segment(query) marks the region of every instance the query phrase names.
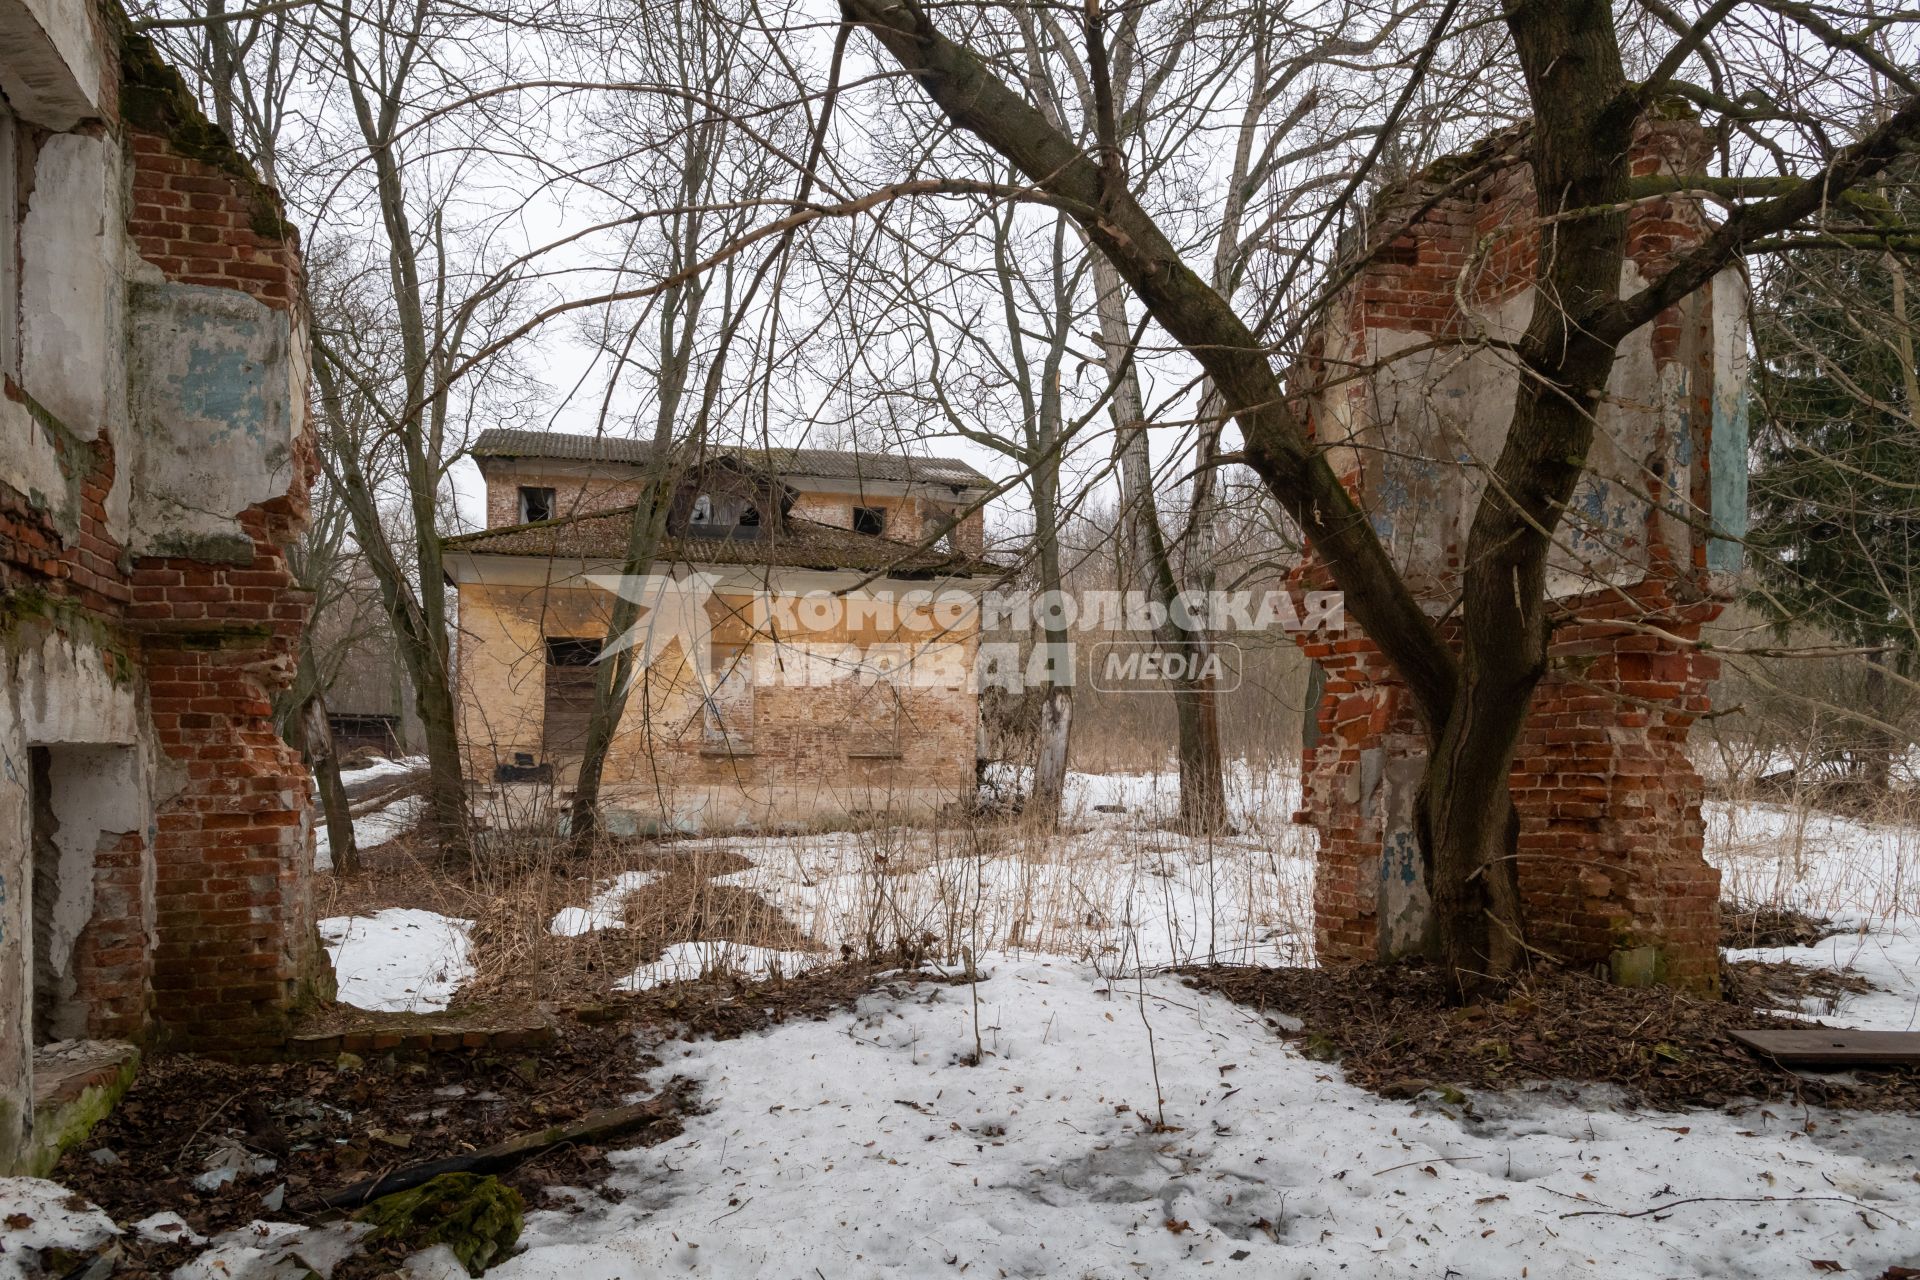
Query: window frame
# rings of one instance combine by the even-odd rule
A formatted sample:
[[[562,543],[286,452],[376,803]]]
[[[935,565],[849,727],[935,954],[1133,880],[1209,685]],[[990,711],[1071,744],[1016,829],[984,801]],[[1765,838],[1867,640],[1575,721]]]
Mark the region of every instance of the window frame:
[[[519,485],[517,489],[517,496],[519,523],[534,523],[547,521],[557,518],[557,491],[553,486]],[[546,514],[537,517],[532,514],[532,503],[529,495],[544,495]]]

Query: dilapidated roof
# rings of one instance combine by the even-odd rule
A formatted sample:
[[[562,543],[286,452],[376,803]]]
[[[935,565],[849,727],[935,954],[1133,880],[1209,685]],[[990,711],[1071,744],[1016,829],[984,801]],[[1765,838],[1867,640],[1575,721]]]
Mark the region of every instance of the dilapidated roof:
[[[736,457],[783,479],[823,479],[935,484],[973,488],[990,487],[991,480],[969,464],[958,459],[821,449],[777,447],[713,450],[715,457]],[[477,458],[533,458],[618,464],[643,464],[650,455],[651,444],[640,440],[527,430],[496,428],[482,431],[469,451]]]
[[[992,563],[935,548],[927,548],[789,516],[779,525],[758,530],[758,536],[671,536],[663,542],[658,559],[668,563],[737,565],[873,572],[892,577],[976,577],[1000,572]],[[445,550],[491,555],[618,561],[625,555],[634,507],[480,531],[447,539]]]

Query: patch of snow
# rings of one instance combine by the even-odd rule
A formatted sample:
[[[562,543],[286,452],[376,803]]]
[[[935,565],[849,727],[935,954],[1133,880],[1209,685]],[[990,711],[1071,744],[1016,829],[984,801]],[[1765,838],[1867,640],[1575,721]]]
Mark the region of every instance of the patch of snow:
[[[728,1277],[821,1275],[1181,1277],[1221,1272],[1261,1277],[1514,1276],[1772,1277],[1807,1273],[1812,1259],[1867,1277],[1920,1256],[1920,1191],[1914,1121],[1819,1112],[1646,1113],[1595,1092],[1548,1086],[1474,1098],[1478,1118],[1432,1101],[1391,1102],[1355,1088],[1274,1038],[1254,1012],[1163,978],[1113,984],[1082,964],[999,956],[979,989],[941,986],[867,998],[855,1011],[731,1041],[665,1045],[658,1074],[696,1077],[709,1108],[669,1143],[611,1155],[622,1203],[528,1214],[525,1252],[492,1271],[499,1280],[645,1278],[670,1272]],[[986,1057],[972,1068],[976,1025]],[[1167,1128],[1153,1126],[1161,1094]]]
[[[806,952],[784,951],[731,942],[710,940],[674,943],[667,947],[659,959],[640,968],[614,985],[620,991],[642,991],[672,982],[692,980],[713,972],[728,971],[751,980],[763,980],[776,973],[789,978],[822,961],[821,955]]]
[[[1702,805],[1708,861],[1722,871],[1724,899],[1787,906],[1835,919],[1883,921],[1920,914],[1920,828],[1853,820],[1831,813],[1766,803],[1734,803],[1716,799]]]
[[[625,923],[624,912],[626,897],[659,880],[660,873],[647,870],[630,870],[620,874],[595,893],[586,907],[567,907],[558,912],[550,923],[549,931],[556,936],[575,937],[599,930],[622,927]]]
[[[21,1280],[30,1275],[40,1275],[38,1264],[27,1255],[39,1250],[60,1249],[86,1253],[122,1233],[108,1215],[61,1185],[44,1179],[21,1177],[0,1177],[0,1280]]]
[[[933,934],[954,946],[1095,960],[1111,972],[1202,962],[1297,964],[1311,960],[1312,855],[1300,828],[1289,826],[1272,835],[1257,830],[1206,841],[1146,826],[1136,815],[1131,826],[1098,826],[1051,837],[997,831],[974,850],[949,836],[942,845],[927,833],[905,830],[700,842],[743,855],[756,865],[715,879],[717,883],[752,891],[779,908],[795,927],[833,954],[844,944],[863,949],[869,929],[890,936]]]
[[[389,908],[371,917],[333,917],[319,921],[319,930],[328,947],[338,981],[338,998],[344,1003],[368,1010],[425,1012],[445,1009],[455,991],[474,974],[468,938],[474,923],[415,908]]]
[[[414,827],[426,810],[425,797],[413,795],[399,798],[391,804],[353,818],[354,844],[363,852],[390,842]],[[316,820],[316,843],[315,870],[331,870],[333,866],[329,836],[324,821]]]
[[[171,1280],[265,1280],[313,1274],[327,1280],[339,1263],[354,1252],[360,1240],[374,1229],[367,1223],[343,1222],[311,1227],[300,1224],[257,1220],[245,1227],[216,1236],[210,1249],[174,1271]]]
[[[1726,951],[1729,961],[1785,961],[1809,967],[1840,970],[1866,979],[1874,988],[1867,992],[1842,994],[1834,1011],[1814,1013],[1820,1021],[1857,1030],[1886,1031],[1920,1031],[1920,922],[1910,918],[1898,926],[1875,929],[1859,927],[1807,947],[1767,947]],[[1807,1011],[1784,1010],[1791,1015]]]
[[[166,1211],[151,1215],[133,1224],[132,1230],[144,1240],[156,1243],[183,1243],[197,1245],[206,1243],[207,1238],[195,1232],[178,1213]]]
[[[404,1274],[412,1280],[468,1280],[468,1272],[449,1246],[437,1245],[429,1249],[410,1255],[403,1264]]]
[[[429,762],[426,756],[412,756],[395,759],[376,758],[369,764],[360,768],[340,770],[341,784],[349,787],[381,778],[423,772],[428,768]]]

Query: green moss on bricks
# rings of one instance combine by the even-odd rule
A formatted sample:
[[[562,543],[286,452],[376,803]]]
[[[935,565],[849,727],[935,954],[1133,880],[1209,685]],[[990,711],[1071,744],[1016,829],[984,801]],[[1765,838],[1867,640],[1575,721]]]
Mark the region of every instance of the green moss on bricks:
[[[121,112],[124,119],[140,129],[166,137],[175,152],[227,172],[252,192],[250,227],[257,235],[285,240],[292,233],[277,195],[260,178],[223,129],[205,117],[180,74],[161,57],[149,37],[128,29],[121,34]]]
[[[87,1087],[74,1099],[36,1115],[25,1171],[29,1177],[46,1177],[64,1154],[84,1142],[95,1126],[109,1114],[131,1086],[138,1070],[139,1058],[137,1053],[127,1059],[110,1080]]]
[[[25,629],[32,626],[43,626],[73,641],[87,644],[99,654],[110,678],[117,687],[133,681],[135,669],[131,655],[115,625],[72,598],[51,593],[37,587],[28,586],[0,590],[0,648],[14,647]]]
[[[524,1204],[519,1194],[496,1177],[450,1172],[435,1177],[419,1187],[380,1198],[356,1212],[353,1218],[376,1227],[368,1242],[398,1242],[412,1252],[446,1244],[472,1276],[478,1276],[507,1253],[517,1241],[523,1225]]]
[[[244,567],[252,563],[255,553],[255,545],[245,534],[234,532],[200,533],[181,532],[166,532],[152,539],[151,555],[184,558],[208,564],[226,564]]]
[[[1617,949],[1610,954],[1609,963],[1612,980],[1617,985],[1630,988],[1647,988],[1666,984],[1668,965],[1665,950],[1659,946],[1644,945]]]

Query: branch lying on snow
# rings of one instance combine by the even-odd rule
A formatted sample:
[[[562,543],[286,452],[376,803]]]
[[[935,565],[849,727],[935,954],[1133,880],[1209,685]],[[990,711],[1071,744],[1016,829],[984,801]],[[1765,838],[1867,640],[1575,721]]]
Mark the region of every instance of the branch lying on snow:
[[[1778,1196],[1726,1197],[1707,1196],[1680,1199],[1639,1211],[1625,1211],[1605,1209],[1591,1209],[1567,1212],[1560,1215],[1562,1219],[1584,1216],[1614,1216],[1622,1218],[1637,1218],[1657,1214],[1684,1205],[1700,1203],[1777,1203],[1819,1201],[1839,1202],[1863,1213],[1873,1213],[1897,1222],[1890,1214],[1849,1197],[1841,1196]]]
[[[577,1120],[532,1133],[524,1134],[469,1154],[441,1158],[406,1166],[318,1198],[318,1205],[330,1209],[354,1208],[378,1198],[416,1187],[444,1173],[498,1174],[560,1146],[617,1137],[668,1118],[679,1112],[681,1100],[677,1091],[670,1090],[644,1102],[593,1112]]]

